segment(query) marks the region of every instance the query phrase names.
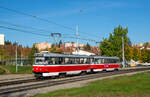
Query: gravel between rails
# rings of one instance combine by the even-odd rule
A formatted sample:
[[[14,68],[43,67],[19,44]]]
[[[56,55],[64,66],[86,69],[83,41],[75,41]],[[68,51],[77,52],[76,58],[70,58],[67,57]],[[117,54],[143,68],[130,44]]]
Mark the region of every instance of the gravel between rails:
[[[28,85],[21,86],[11,87],[0,89],[0,94],[4,96],[8,96],[9,94],[9,97],[11,97],[12,92],[13,93],[17,94],[18,92],[20,93],[21,91],[23,94],[19,94],[21,95],[18,97],[23,97],[27,96],[28,93],[27,90],[28,92],[28,90],[37,89],[39,88],[40,89],[44,87],[49,87],[58,86],[64,84],[72,83],[73,84],[74,82],[78,82],[76,83],[84,81],[87,82],[87,80],[97,79],[100,78],[117,75],[119,74],[120,75],[126,73],[131,73],[140,71],[149,70],[150,68],[141,68],[143,69],[138,68],[140,69],[125,70],[114,72],[96,73],[98,74],[96,74],[88,75],[76,77],[67,78],[63,79],[55,80],[49,80],[44,82],[38,83],[36,83]],[[24,96],[24,93],[22,92],[25,92],[26,90],[27,94],[26,92]],[[34,93],[29,93],[30,95],[32,94],[36,94]],[[75,85],[78,86],[80,85]]]
[[[0,87],[11,85],[25,83],[38,81],[34,78],[29,78],[27,79],[21,79],[8,81],[2,82],[0,82]]]

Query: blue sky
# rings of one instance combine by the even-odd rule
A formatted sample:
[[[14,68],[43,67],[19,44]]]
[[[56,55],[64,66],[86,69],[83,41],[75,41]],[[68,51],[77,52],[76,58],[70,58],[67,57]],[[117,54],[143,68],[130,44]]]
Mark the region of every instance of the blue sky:
[[[129,31],[128,35],[132,42],[132,43],[149,42],[150,42],[150,37],[149,39],[150,33],[149,29],[150,23],[150,5],[149,7],[150,1],[148,0],[0,0],[0,6],[1,6],[16,10],[44,18],[50,21],[70,27],[75,29],[77,24],[78,26],[79,24],[79,35],[81,38],[85,38],[92,39],[97,41],[101,41],[103,37],[108,37],[109,33],[113,32],[114,27],[116,27],[120,24],[124,27],[128,27]],[[75,31],[70,30],[53,24],[41,21],[37,19],[19,14],[5,10],[0,8],[0,26],[5,26],[13,28],[26,30],[31,32],[47,34],[49,35],[52,32],[59,32],[63,34],[75,34]],[[38,43],[43,41],[52,42],[54,40],[50,37],[44,37],[21,32],[22,31],[16,31],[0,28],[0,33],[6,34],[5,35],[6,40],[17,41],[21,44],[30,46],[34,43]],[[35,28],[47,30],[45,32],[35,31],[31,29],[20,28],[20,26],[34,27]],[[17,27],[15,27],[11,26],[2,22],[3,21],[14,24],[21,25]],[[65,38],[61,39],[65,42],[68,41],[74,41],[75,43],[75,39]],[[92,42],[80,40],[79,43],[84,43],[88,42],[93,45],[95,44]],[[71,37],[71,35],[66,35],[68,36],[66,37]]]

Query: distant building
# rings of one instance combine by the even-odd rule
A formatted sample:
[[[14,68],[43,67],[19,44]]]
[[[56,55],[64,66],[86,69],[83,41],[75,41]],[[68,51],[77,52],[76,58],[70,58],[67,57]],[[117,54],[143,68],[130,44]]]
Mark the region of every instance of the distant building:
[[[85,45],[86,44],[80,44],[78,45],[79,49],[83,50]]]
[[[63,45],[65,45],[65,47],[76,47],[76,44],[73,42],[67,42]]]
[[[52,45],[51,44],[46,42],[41,42],[43,43],[39,43],[34,46],[40,51],[50,48],[51,48]]]
[[[138,44],[134,44],[133,46],[142,47],[144,46],[144,43],[136,43]]]
[[[150,50],[150,43],[146,44],[147,43],[140,43],[132,45],[135,46],[139,48],[140,50],[145,49]]]
[[[4,45],[5,39],[5,38],[4,34],[0,34],[0,45]]]
[[[144,43],[139,43],[138,46],[143,47],[144,45]]]

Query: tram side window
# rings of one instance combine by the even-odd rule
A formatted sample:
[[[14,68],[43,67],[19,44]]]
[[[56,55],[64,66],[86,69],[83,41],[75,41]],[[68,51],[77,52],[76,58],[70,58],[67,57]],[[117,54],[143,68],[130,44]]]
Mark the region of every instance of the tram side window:
[[[94,59],[94,64],[98,64],[98,59]]]
[[[75,58],[70,58],[70,62],[68,63],[73,64],[74,64]]]
[[[104,59],[104,62],[105,64],[112,63],[112,59]]]
[[[84,64],[84,58],[80,58],[80,64]]]
[[[90,60],[90,64],[94,64],[94,59],[92,57]]]
[[[118,59],[117,58],[116,63],[120,63],[120,60]]]
[[[117,63],[117,60],[115,59],[113,59],[113,63]]]
[[[98,62],[98,64],[102,64],[103,63],[103,59],[99,59]]]
[[[87,58],[86,64],[90,64],[90,58]]]
[[[105,58],[104,63],[118,63],[120,61],[116,59],[106,59]]]
[[[90,59],[88,58],[84,58],[84,64],[86,64],[90,63]]]
[[[104,59],[101,59],[101,63],[104,64]]]
[[[97,57],[94,61],[94,64],[102,64],[103,63],[103,59],[99,59]]]
[[[80,59],[79,58],[75,58],[75,64],[79,64],[80,63]]]
[[[65,58],[65,64],[85,64],[90,63],[90,59],[88,58],[82,58],[76,57],[78,58]]]
[[[80,60],[79,64],[89,64],[90,63],[90,59],[88,58],[79,58]]]
[[[105,64],[110,63],[109,59],[104,59],[104,62]]]
[[[64,57],[66,58],[60,57],[54,57],[56,58],[50,57],[45,57],[44,63],[45,61],[45,63],[50,65],[53,64],[51,65],[60,64],[86,64],[90,63],[90,59],[88,58],[78,58],[80,57],[74,58],[69,58],[71,57],[68,58]]]
[[[45,57],[45,60],[46,64],[51,64],[49,65],[54,64],[55,64],[55,58],[47,57]]]
[[[118,60],[116,59],[112,59],[112,63],[118,63]]]
[[[65,64],[69,64],[70,63],[69,60],[70,62],[69,58],[65,58]]]

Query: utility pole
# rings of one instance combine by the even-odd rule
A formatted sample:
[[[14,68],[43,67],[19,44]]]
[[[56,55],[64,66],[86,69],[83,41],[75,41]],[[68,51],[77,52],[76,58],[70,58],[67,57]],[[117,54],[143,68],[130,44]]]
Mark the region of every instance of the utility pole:
[[[77,53],[79,51],[78,44],[79,37],[78,36],[78,24],[76,27],[76,45]]]
[[[18,68],[17,59],[17,40],[16,42],[16,74],[18,72]]]
[[[21,66],[23,66],[22,59],[22,47],[21,50]]]
[[[123,69],[125,67],[125,63],[124,50],[124,36],[122,36],[122,57],[123,63],[122,61]]]
[[[97,49],[96,47],[97,51],[98,53],[99,51],[98,52],[100,42],[95,42],[96,44]],[[100,55],[99,52],[98,55]]]
[[[57,41],[57,40],[60,36],[61,38],[61,33],[51,33],[51,37],[55,38],[54,39],[54,43],[56,47]]]

